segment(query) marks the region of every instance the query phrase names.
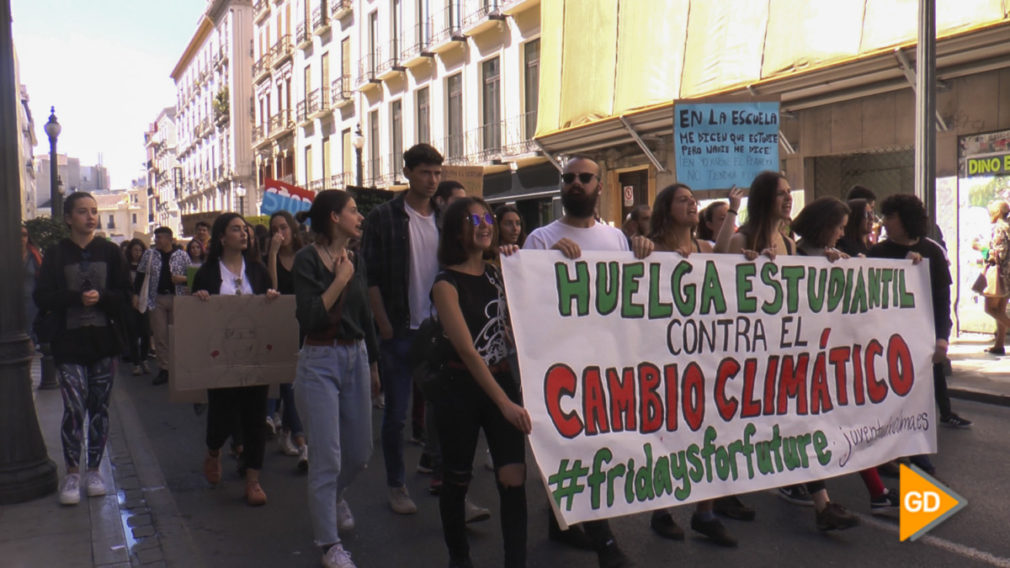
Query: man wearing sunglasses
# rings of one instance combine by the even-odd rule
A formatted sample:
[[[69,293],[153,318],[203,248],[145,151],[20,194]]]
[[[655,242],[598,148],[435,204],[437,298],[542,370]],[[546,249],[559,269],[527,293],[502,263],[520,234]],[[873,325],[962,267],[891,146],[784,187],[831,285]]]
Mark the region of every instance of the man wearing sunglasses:
[[[560,219],[533,231],[526,239],[523,249],[558,250],[566,257],[572,259],[580,257],[583,250],[594,251],[633,251],[639,259],[649,255],[654,247],[653,242],[644,236],[636,235],[629,241],[622,231],[596,220],[597,208],[602,189],[598,163],[583,157],[573,157],[566,163],[562,175],[561,199],[565,214]],[[619,548],[606,520],[583,522],[584,531],[577,525],[563,532],[550,512],[549,539],[582,548],[592,548],[597,552],[600,568],[617,568],[631,563]]]
[[[175,246],[172,229],[165,227],[158,227],[154,232],[154,246],[145,252],[138,265],[138,276],[134,283],[134,306],[139,312],[150,311],[150,332],[153,337],[160,371],[151,383],[156,386],[168,383],[169,333],[169,326],[172,322],[174,297],[186,294],[187,272],[189,258],[185,251]]]

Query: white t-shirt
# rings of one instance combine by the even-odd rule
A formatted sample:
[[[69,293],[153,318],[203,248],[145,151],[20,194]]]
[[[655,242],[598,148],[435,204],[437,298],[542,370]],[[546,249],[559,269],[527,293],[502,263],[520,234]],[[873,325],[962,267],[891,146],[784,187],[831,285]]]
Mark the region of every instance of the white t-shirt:
[[[239,276],[228,270],[223,261],[219,261],[221,280],[220,295],[235,295],[239,294],[246,295],[251,295],[254,293],[248,278],[244,277],[246,273],[246,266],[244,258]]]
[[[626,251],[630,250],[627,239],[623,232],[618,229],[597,221],[590,227],[586,228],[574,227],[557,220],[547,225],[536,229],[527,237],[523,249],[547,250],[563,238],[567,238],[576,243],[583,251]]]
[[[437,257],[439,235],[434,212],[425,217],[405,203],[405,209],[409,218],[410,265],[408,291],[408,298],[410,313],[410,329],[417,329],[426,317],[431,316],[431,307],[430,292],[439,268]]]

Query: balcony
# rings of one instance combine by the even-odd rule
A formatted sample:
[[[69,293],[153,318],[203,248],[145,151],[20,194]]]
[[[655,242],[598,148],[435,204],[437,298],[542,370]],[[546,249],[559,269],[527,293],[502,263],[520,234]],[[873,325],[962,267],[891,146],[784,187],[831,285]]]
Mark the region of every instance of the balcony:
[[[489,162],[502,156],[502,133],[505,125],[503,120],[482,125],[466,133],[466,153],[467,161],[471,163],[480,163]]]
[[[367,54],[359,60],[357,80],[356,83],[359,89],[365,90],[380,83],[376,75],[375,55],[371,54]]]
[[[252,139],[254,146],[258,146],[263,142],[267,140],[266,132],[266,128],[264,124],[254,125],[252,132]]]
[[[315,8],[312,13],[313,35],[322,35],[330,30],[329,12],[326,5],[326,0],[320,0],[320,5]]]
[[[331,19],[338,20],[350,14],[353,9],[353,0],[328,0]]]
[[[507,119],[504,125],[504,132],[505,138],[501,153],[506,156],[516,156],[536,152],[536,147],[532,140],[536,129],[537,111],[532,111]]]
[[[297,23],[295,39],[296,40],[298,49],[304,50],[312,46],[312,42],[313,36],[310,30],[304,21]]]
[[[318,101],[316,111],[310,111],[310,116],[313,118],[320,118],[330,113],[331,109],[331,105],[330,86],[323,86],[318,91]]]
[[[297,116],[298,122],[304,125],[311,121],[320,110],[320,100],[321,94],[319,89],[315,89],[308,93],[305,100],[299,102],[297,106]]]
[[[331,108],[339,108],[349,103],[353,102],[350,77],[346,75],[342,75],[332,82],[330,88],[330,102]]]
[[[397,41],[394,40],[387,45],[377,47],[375,57],[377,64],[375,69],[377,78],[382,79],[387,79],[403,71],[404,67],[399,62],[399,55],[397,45]]]
[[[270,0],[255,0],[253,5],[254,13],[254,21],[257,23],[261,22],[263,18],[269,14],[270,10]]]
[[[268,136],[271,138],[277,138],[289,133],[293,130],[294,124],[289,111],[283,110],[271,116],[269,126]]]
[[[465,4],[462,9],[463,13],[462,27],[465,32],[471,35],[475,35],[498,26],[500,22],[504,20],[505,16],[502,12],[499,5],[499,0],[465,0]]]
[[[253,65],[253,80],[257,83],[269,76],[272,62],[272,50],[271,50],[264,53]]]
[[[330,176],[328,182],[328,187],[334,189],[342,189],[354,184],[352,172],[344,172]]]
[[[449,50],[455,46],[455,42],[464,42],[466,38],[462,31],[462,25],[460,11],[458,2],[452,0],[448,7],[433,19],[433,32],[431,40],[431,46],[433,51],[437,53]]]
[[[432,31],[432,26],[430,20],[426,20],[425,22],[414,25],[413,35],[409,34],[400,41],[401,52],[400,57],[400,61],[403,66],[408,68],[418,64],[428,58],[434,57],[430,47]]]
[[[502,12],[510,15],[522,12],[530,8],[539,7],[540,3],[540,0],[499,0]]]
[[[276,68],[285,62],[290,60],[294,50],[291,35],[284,35],[275,43],[271,50],[273,59],[272,67]]]
[[[440,146],[443,151],[445,159],[445,163],[452,165],[466,164],[464,149],[464,138],[461,132],[457,134],[451,134],[443,138],[441,146]]]
[[[314,192],[318,192],[326,189],[326,179],[316,179],[310,181],[307,185],[307,189]]]

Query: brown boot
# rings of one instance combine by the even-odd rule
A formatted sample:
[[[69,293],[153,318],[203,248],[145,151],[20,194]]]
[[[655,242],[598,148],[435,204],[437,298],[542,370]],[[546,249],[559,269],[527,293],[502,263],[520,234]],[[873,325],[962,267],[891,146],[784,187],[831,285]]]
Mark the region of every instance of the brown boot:
[[[203,464],[203,470],[206,480],[213,485],[220,483],[222,474],[222,468],[220,460],[220,450],[214,451],[208,451]]]
[[[249,469],[246,472],[246,488],[245,495],[247,502],[250,506],[262,506],[266,504],[267,498],[259,483],[259,470]]]

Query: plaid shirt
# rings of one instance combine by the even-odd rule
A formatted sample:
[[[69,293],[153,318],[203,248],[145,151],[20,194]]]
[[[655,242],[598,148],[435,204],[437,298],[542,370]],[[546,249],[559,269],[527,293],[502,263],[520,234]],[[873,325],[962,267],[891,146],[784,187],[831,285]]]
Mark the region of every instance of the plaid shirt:
[[[409,217],[405,209],[405,190],[391,200],[376,207],[369,213],[365,224],[362,245],[362,253],[369,287],[378,287],[389,320],[394,330],[394,334],[398,336],[408,329],[410,324],[410,310],[408,296],[410,265],[410,256]],[[437,221],[439,212],[433,207]]]

